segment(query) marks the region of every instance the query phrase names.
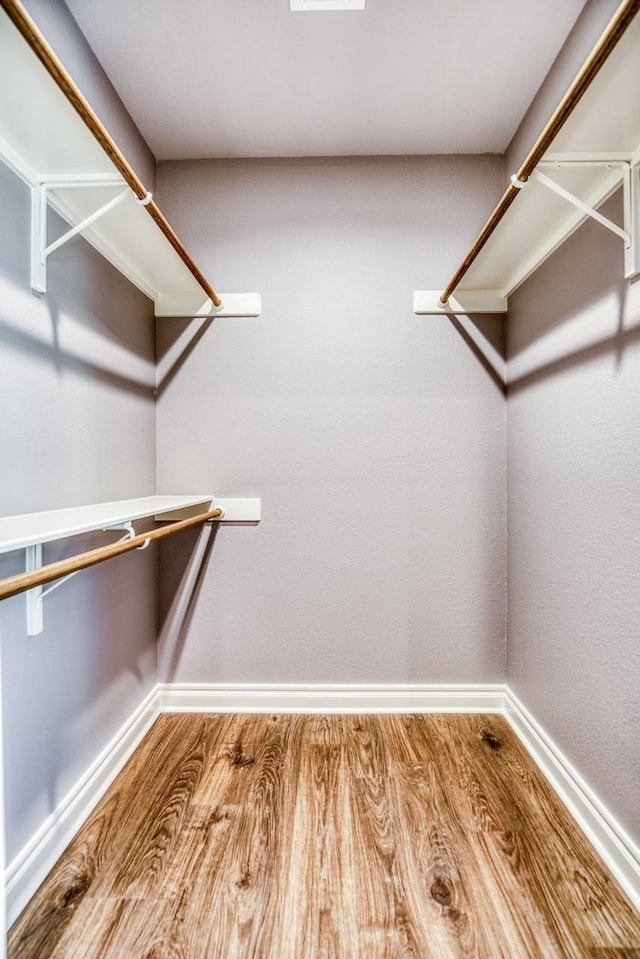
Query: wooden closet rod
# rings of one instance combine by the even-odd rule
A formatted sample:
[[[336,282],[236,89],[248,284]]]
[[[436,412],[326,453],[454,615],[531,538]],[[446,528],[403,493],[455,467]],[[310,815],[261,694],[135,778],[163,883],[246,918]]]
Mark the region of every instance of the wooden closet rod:
[[[217,509],[185,519],[123,541],[82,553],[68,559],[49,564],[31,572],[19,574],[0,581],[0,601],[20,593],[97,564],[143,546],[148,543],[173,535],[179,532],[221,517],[223,513],[223,509]]]
[[[92,134],[102,147],[140,202],[151,196],[118,147],[37,26],[19,0],[0,0],[0,4]],[[152,198],[145,207],[196,280],[216,307],[221,306],[221,300],[204,276],[155,202]]]
[[[623,0],[598,42],[533,146],[517,173],[517,180],[523,183],[527,182],[539,162],[548,149],[633,19],[640,9],[640,0]],[[520,187],[510,185],[493,211],[474,244],[441,296],[441,302],[445,305],[519,193]]]

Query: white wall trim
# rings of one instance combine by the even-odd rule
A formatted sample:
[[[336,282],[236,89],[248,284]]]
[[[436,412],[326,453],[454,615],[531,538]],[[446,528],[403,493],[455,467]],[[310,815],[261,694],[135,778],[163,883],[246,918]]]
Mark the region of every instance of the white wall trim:
[[[640,851],[612,814],[591,789],[552,740],[511,691],[507,687],[505,698],[505,716],[523,744],[563,802],[568,810],[633,903],[640,911]]]
[[[86,772],[7,867],[5,877],[8,926],[14,922],[88,817],[136,748],[159,714],[157,688],[155,686]]]
[[[164,712],[327,713],[453,712],[468,713],[502,713],[504,709],[505,686],[498,684],[440,685],[362,684],[158,684],[160,709]]]
[[[546,733],[504,684],[435,685],[357,684],[157,684],[85,774],[6,869],[8,922],[13,923],[159,715],[166,712],[327,713],[430,713],[491,713],[505,715],[518,737],[636,907],[640,910],[640,851]]]

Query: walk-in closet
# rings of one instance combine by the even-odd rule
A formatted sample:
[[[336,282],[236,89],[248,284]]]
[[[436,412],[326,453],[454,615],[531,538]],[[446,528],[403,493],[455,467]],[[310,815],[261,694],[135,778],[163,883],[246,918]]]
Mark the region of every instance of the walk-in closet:
[[[428,0],[0,0],[0,868],[0,959],[463,959],[598,959],[640,956],[640,0],[490,0],[482,4]]]

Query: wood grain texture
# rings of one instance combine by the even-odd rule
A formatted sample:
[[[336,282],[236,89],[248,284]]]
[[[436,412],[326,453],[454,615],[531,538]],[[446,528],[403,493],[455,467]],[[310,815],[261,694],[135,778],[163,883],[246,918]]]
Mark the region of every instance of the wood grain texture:
[[[9,959],[245,959],[391,959],[396,957],[506,959],[640,959],[640,919],[577,828],[504,719],[495,716],[461,715],[360,716],[166,715],[160,718],[13,928],[9,940]]]

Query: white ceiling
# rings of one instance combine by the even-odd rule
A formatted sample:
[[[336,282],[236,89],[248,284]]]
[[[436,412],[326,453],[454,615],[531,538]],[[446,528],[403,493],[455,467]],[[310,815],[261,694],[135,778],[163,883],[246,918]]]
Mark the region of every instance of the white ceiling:
[[[581,10],[585,0],[368,0],[364,12],[290,13],[287,0],[99,0],[65,0],[157,159],[245,156],[308,156],[503,152]]]

